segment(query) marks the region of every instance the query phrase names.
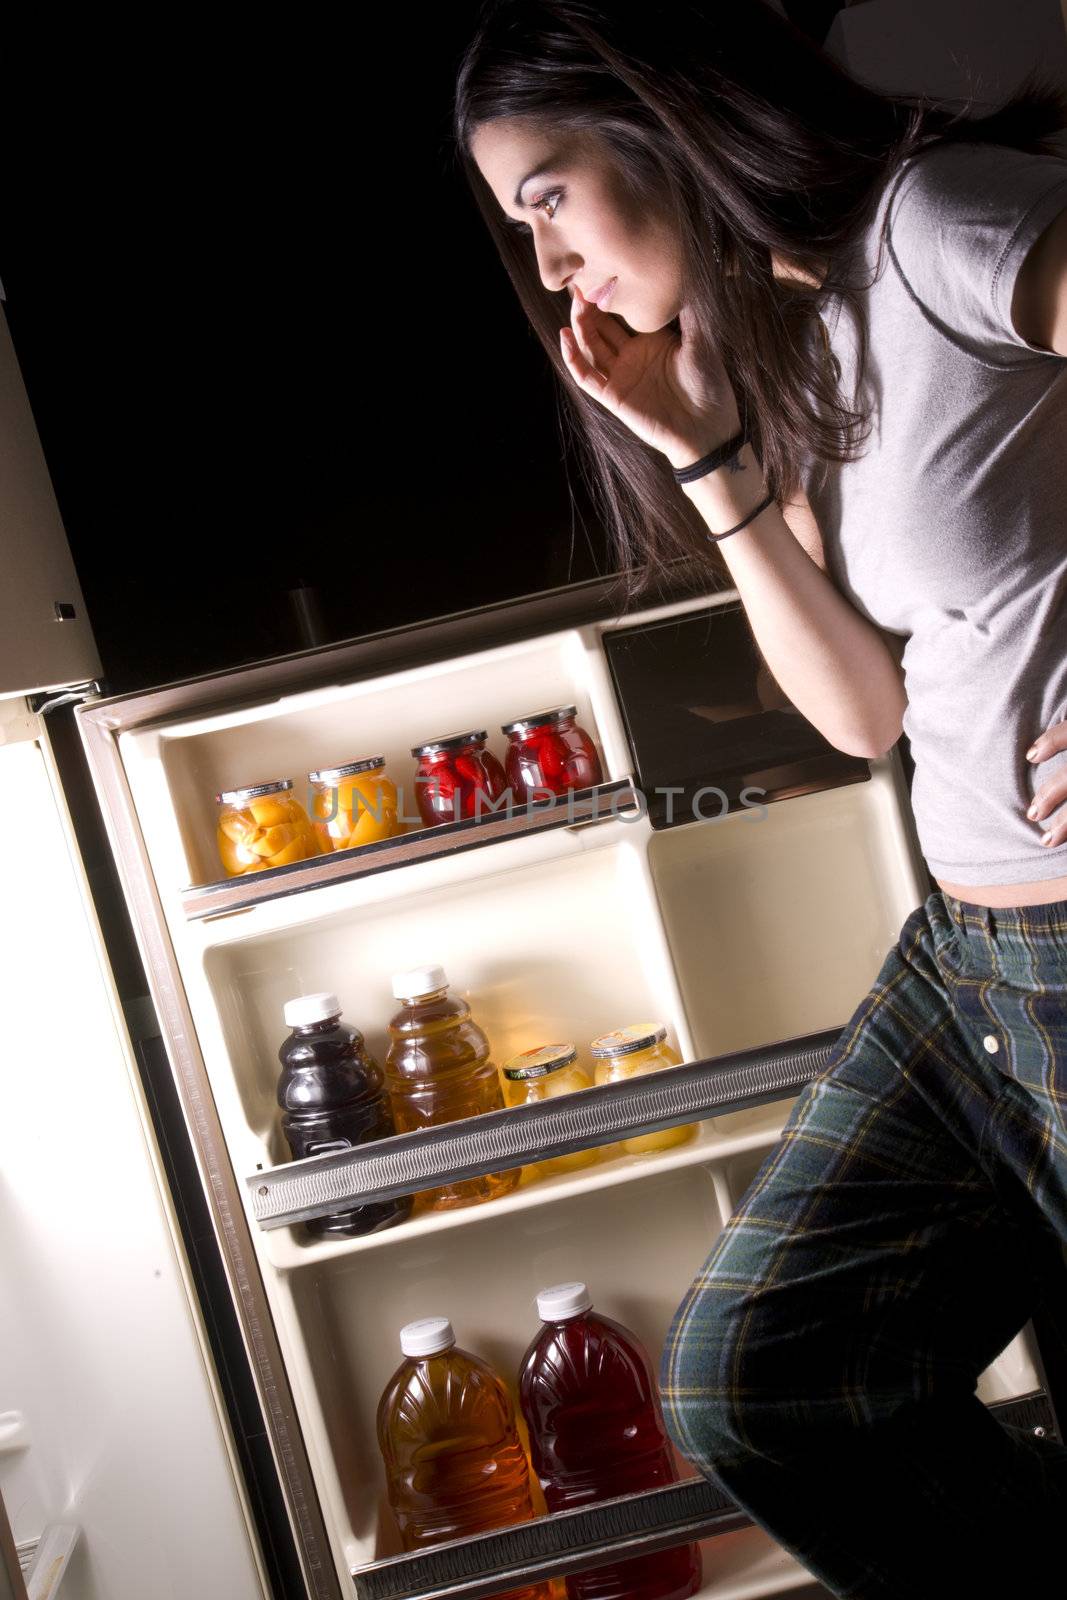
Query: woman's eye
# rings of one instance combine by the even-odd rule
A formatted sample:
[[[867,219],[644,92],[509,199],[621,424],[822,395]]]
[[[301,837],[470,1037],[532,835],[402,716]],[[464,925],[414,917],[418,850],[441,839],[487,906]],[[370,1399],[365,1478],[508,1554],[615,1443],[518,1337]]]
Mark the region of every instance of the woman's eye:
[[[542,211],[551,221],[554,217],[562,200],[562,191],[552,191],[532,203],[530,209]],[[509,219],[509,224],[515,232],[526,235],[533,232],[528,224],[514,221]],[[551,210],[545,209],[551,204]]]

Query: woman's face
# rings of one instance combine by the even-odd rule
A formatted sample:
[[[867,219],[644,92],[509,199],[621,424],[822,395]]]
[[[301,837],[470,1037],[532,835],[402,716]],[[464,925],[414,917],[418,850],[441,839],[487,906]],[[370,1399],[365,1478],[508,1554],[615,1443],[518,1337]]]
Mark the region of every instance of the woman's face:
[[[554,292],[577,286],[587,300],[596,296],[605,311],[620,316],[634,332],[656,332],[677,317],[682,306],[681,261],[675,237],[669,228],[637,206],[624,189],[609,147],[594,134],[554,137],[529,122],[504,117],[478,125],[471,142],[472,157],[511,224],[529,234],[544,288]],[[606,297],[598,292],[610,284]]]

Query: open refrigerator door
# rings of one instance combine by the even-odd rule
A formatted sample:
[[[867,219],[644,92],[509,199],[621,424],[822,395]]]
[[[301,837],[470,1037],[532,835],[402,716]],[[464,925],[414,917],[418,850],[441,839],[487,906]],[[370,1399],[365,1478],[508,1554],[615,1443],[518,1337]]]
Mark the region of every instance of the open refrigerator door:
[[[497,1594],[636,1552],[701,1538],[706,1600],[819,1591],[792,1558],[683,1460],[673,1486],[413,1553],[402,1550],[387,1500],[374,1418],[408,1321],[448,1317],[462,1347],[488,1359],[515,1391],[519,1362],[537,1327],[536,1292],[566,1279],[588,1282],[598,1310],[635,1332],[656,1361],[676,1305],[778,1137],[799,1089],[816,1073],[926,887],[899,750],[871,763],[834,751],[769,682],[734,592],[681,596],[620,617],[607,582],[555,591],[147,692],[82,704],[77,715],[241,1320],[310,1595],[384,1600]],[[361,1147],[290,1159],[277,1097],[285,1002],[329,990],[378,1063],[389,1053],[394,972],[439,962],[489,1038],[494,1064],[547,1043],[572,1040],[585,1063],[594,1037],[650,1019],[663,1027],[682,1064],[655,1077],[610,1084]],[[497,730],[537,708],[571,706],[600,753],[603,779],[569,798],[427,827],[415,806],[413,749],[449,729]],[[375,752],[401,788],[409,825],[393,837],[227,878],[218,856],[216,794],[284,779],[307,798],[307,775]],[[354,1200],[424,1192],[446,1180],[521,1167],[524,1179],[507,1195],[456,1209],[422,1212],[361,1238],[314,1238],[304,1225]],[[1056,1427],[1029,1325],[982,1376],[979,1396],[1021,1426]],[[536,1160],[667,1127],[693,1127],[687,1142],[548,1177],[533,1172]]]

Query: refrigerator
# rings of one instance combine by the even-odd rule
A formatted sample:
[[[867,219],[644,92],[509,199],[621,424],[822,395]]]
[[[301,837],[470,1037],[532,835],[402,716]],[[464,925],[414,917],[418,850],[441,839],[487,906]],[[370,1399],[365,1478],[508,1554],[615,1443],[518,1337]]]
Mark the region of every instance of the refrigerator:
[[[0,799],[5,811],[2,1095],[5,1313],[16,1355],[0,1373],[0,1484],[11,1593],[28,1573],[31,1595],[86,1600],[185,1595],[296,1600],[470,1600],[695,1538],[702,1542],[705,1600],[825,1594],[780,1546],[683,1460],[673,1486],[453,1542],[415,1555],[399,1549],[374,1431],[377,1400],[399,1361],[398,1329],[416,1318],[448,1316],[461,1346],[487,1358],[515,1391],[520,1358],[537,1329],[536,1291],[576,1278],[658,1358],[674,1308],[779,1135],[793,1103],[866,993],[907,915],[931,889],[909,807],[910,767],[903,744],[869,762],[835,750],[791,705],[765,668],[734,590],[680,580],[628,611],[614,579],[565,587],[135,693],[108,696],[17,361],[0,311],[4,586],[0,593]],[[286,1000],[331,990],[379,1063],[388,1049],[394,971],[439,962],[489,1038],[495,1063],[547,1042],[573,1041],[586,1065],[595,1036],[648,1019],[664,1025],[681,1067],[369,1146],[290,1160],[276,1096]],[[357,848],[227,879],[217,854],[215,793],[286,777],[306,799],[308,771],[380,753],[406,796],[407,832]],[[416,814],[412,746],[453,731],[485,728],[498,755],[508,721],[571,704],[602,756],[603,781],[570,797],[428,828]],[[697,1129],[691,1142],[527,1184],[491,1202],[411,1218],[369,1237],[316,1240],[304,1224],[359,1197],[384,1197],[684,1123]],[[116,999],[115,947],[97,913],[57,728],[69,705],[150,991],[143,1028]],[[981,1377],[978,1395],[1009,1426],[1060,1436],[1049,1337],[1029,1322]],[[196,1206],[219,1266],[221,1298],[209,1304],[179,1218]],[[222,1302],[238,1335],[220,1358]],[[160,1145],[185,1142],[190,1161],[166,1163]],[[142,1042],[157,1033],[161,1052],[153,1078]],[[225,1386],[245,1386],[237,1418]]]

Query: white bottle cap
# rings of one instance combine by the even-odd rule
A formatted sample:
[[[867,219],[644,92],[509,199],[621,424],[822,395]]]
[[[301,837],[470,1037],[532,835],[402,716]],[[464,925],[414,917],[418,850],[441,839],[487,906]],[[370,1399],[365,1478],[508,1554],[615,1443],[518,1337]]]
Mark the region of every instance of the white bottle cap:
[[[320,992],[291,999],[284,1004],[283,1014],[286,1025],[290,1027],[307,1026],[341,1014],[342,1006],[336,994],[327,992]]]
[[[540,1291],[537,1296],[538,1313],[544,1322],[558,1322],[567,1320],[591,1308],[593,1302],[586,1284],[582,1282],[572,1282],[558,1285]]]
[[[392,977],[392,990],[395,998],[413,998],[431,993],[448,986],[448,981],[443,967],[436,965],[428,965],[394,973]]]
[[[433,1317],[414,1321],[401,1328],[399,1337],[402,1352],[409,1357],[425,1357],[448,1349],[455,1345],[455,1335],[449,1319],[441,1317]]]

